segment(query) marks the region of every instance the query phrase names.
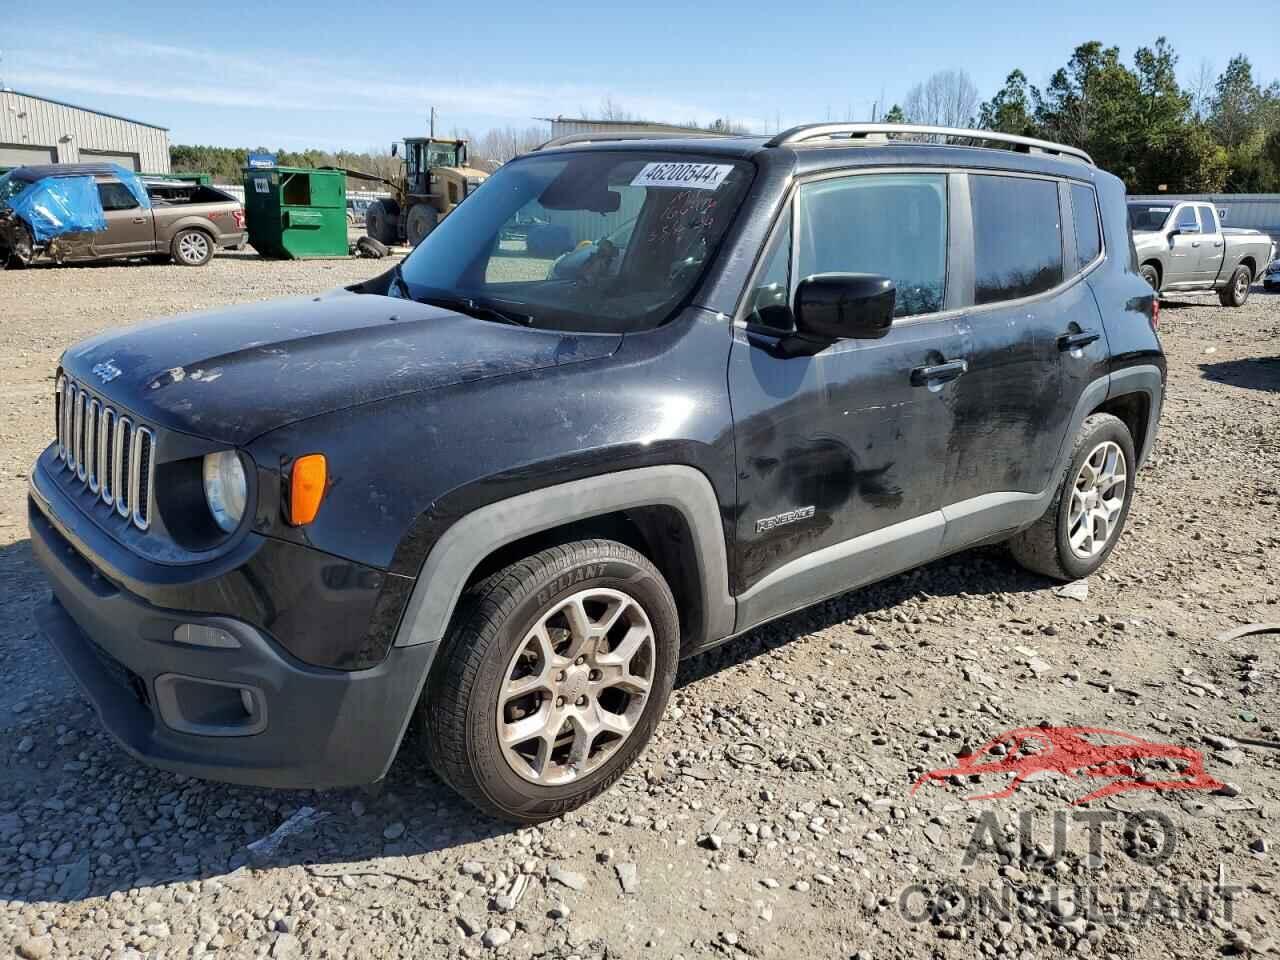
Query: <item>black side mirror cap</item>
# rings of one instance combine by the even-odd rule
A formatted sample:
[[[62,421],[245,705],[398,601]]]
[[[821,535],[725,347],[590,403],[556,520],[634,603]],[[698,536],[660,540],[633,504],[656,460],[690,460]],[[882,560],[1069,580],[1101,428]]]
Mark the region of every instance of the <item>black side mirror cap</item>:
[[[796,332],[803,337],[830,342],[841,339],[878,339],[886,335],[892,324],[896,303],[896,288],[892,280],[881,275],[856,273],[827,273],[813,275],[801,281],[796,290],[794,312]]]

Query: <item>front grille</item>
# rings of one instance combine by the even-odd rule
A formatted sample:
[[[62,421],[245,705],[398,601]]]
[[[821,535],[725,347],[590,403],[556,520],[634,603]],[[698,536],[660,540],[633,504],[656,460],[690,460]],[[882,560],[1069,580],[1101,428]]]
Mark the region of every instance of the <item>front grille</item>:
[[[74,479],[99,497],[100,501],[142,531],[149,528],[153,511],[155,434],[149,427],[135,424],[101,399],[65,376],[59,376],[56,387],[57,456]]]

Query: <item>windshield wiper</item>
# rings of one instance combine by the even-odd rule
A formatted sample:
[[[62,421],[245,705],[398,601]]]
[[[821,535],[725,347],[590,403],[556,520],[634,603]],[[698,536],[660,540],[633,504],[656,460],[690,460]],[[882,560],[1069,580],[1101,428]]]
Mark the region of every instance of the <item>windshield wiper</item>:
[[[460,296],[439,296],[431,295],[415,298],[419,302],[452,310],[485,320],[491,320],[513,325],[529,327],[533,324],[533,316],[501,310],[470,297]]]

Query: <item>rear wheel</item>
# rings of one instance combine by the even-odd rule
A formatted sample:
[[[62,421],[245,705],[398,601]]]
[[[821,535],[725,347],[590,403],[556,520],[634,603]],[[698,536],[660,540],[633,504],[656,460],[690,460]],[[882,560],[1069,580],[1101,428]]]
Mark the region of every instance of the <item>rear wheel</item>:
[[[1251,270],[1246,266],[1242,265],[1236,268],[1227,287],[1219,292],[1220,303],[1224,306],[1241,307],[1247,302],[1253,278]]]
[[[174,261],[180,265],[194,267],[204,266],[212,258],[214,247],[212,239],[206,232],[193,228],[180,230],[174,237],[171,243],[171,254]]]
[[[407,240],[410,245],[415,247],[423,241],[435,228],[439,219],[438,210],[426,203],[421,203],[412,207],[408,214],[406,228]]]
[[[388,246],[396,244],[399,240],[398,233],[398,223],[399,211],[397,206],[390,202],[382,200],[372,202],[366,213],[366,230],[369,236],[383,244]]]
[[[1073,580],[1089,576],[1103,565],[1121,536],[1132,498],[1136,460],[1132,438],[1124,422],[1111,414],[1094,414],[1085,419],[1076,438],[1068,467],[1049,510],[1031,527],[1015,536],[1008,544],[1016,561],[1027,569],[1061,580]]]
[[[420,708],[433,767],[459,793],[489,815],[530,824],[558,816],[592,799],[615,782],[643,750],[662,714],[674,680],[679,640],[678,613],[669,587],[655,567],[637,551],[614,541],[588,540],[548,549],[503,569],[468,591],[445,641]]]

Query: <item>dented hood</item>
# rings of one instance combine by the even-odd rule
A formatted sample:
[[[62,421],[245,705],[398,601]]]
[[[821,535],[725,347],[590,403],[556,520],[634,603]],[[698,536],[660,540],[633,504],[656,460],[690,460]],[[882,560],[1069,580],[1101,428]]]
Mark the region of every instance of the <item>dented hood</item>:
[[[321,297],[291,298],[184,315],[105,333],[75,345],[64,354],[63,365],[68,375],[149,423],[241,446],[263,433],[298,420],[389,397],[608,356],[620,345],[621,335],[589,335],[532,329],[482,320],[415,302],[339,290]]]

